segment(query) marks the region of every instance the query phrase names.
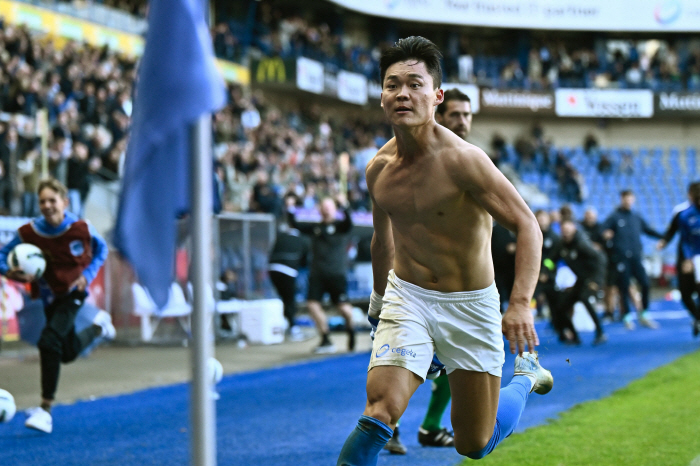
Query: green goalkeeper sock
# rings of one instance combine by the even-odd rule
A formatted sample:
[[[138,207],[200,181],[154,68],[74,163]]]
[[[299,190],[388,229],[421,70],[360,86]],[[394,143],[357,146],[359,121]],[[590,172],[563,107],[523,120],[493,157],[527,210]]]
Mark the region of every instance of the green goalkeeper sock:
[[[442,429],[442,418],[451,398],[451,394],[447,375],[443,375],[433,380],[432,393],[427,412],[421,427],[426,430],[431,431]]]

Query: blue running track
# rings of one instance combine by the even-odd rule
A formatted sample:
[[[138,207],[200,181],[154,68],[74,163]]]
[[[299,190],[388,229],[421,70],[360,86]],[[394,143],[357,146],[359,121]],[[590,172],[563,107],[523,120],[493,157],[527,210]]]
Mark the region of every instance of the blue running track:
[[[217,403],[218,464],[230,466],[317,466],[334,465],[340,448],[364,407],[367,354],[356,354],[250,373],[228,376],[217,386],[222,397]],[[23,427],[25,416],[20,413],[8,424],[0,425],[0,464],[18,466],[131,465],[189,465],[188,385],[181,384],[54,408],[54,433],[47,435]],[[658,330],[639,329],[630,333],[619,324],[607,325],[609,343],[591,348],[592,334],[584,334],[584,344],[578,348],[560,345],[548,329],[539,327],[541,343],[539,349],[542,362],[555,376],[554,390],[546,396],[532,395],[521,421],[519,430],[546,422],[576,404],[604,397],[650,371],[700,347],[700,341],[690,337],[690,319],[673,303],[655,303],[662,327]],[[454,465],[462,459],[453,449],[422,448],[417,443],[416,433],[425,411],[430,393],[429,384],[424,384],[414,396],[401,423],[402,439],[408,448],[407,456],[392,456],[383,451],[380,466],[407,465],[415,466]],[[503,375],[504,384],[512,377],[513,357],[508,354]]]

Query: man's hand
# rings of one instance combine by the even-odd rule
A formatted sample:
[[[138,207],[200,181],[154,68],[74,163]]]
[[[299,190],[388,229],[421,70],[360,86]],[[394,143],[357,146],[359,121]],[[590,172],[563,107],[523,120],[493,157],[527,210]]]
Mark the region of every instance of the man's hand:
[[[79,291],[84,291],[87,287],[87,281],[84,275],[82,275],[70,285],[70,289],[76,289]]]
[[[608,229],[602,232],[602,236],[605,240],[609,240],[613,238],[615,235],[614,231],[610,229]]]
[[[511,302],[502,319],[502,331],[509,343],[511,354],[521,354],[526,348],[526,343],[530,352],[534,352],[537,345],[539,345],[539,340],[534,325],[534,319],[528,305],[513,303]]]
[[[28,274],[21,270],[12,270],[7,272],[6,277],[14,281],[22,283],[29,283],[35,280],[35,276]]]
[[[692,260],[690,259],[684,259],[681,265],[681,271],[684,273],[692,273],[694,269]]]
[[[656,247],[657,250],[661,250],[665,248],[666,244],[666,241],[662,239],[657,242]]]

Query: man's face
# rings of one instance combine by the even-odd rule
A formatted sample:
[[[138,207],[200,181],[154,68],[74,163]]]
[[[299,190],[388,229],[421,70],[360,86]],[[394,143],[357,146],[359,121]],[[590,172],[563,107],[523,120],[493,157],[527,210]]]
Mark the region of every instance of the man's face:
[[[627,195],[621,197],[621,203],[622,207],[628,210],[631,210],[635,202],[635,196],[632,194],[627,194]]]
[[[320,206],[320,211],[323,221],[328,223],[334,221],[336,216],[337,210],[336,204],[335,204],[334,200],[329,198],[325,198],[322,202]]]
[[[551,222],[549,214],[546,212],[541,212],[537,214],[536,219],[539,225],[542,232],[545,232],[549,230]]]
[[[390,123],[397,126],[418,126],[429,122],[433,116],[435,106],[442,102],[444,92],[440,89],[434,89],[433,80],[424,62],[419,62],[413,59],[395,63],[388,67],[384,78],[381,104]]]
[[[561,236],[563,241],[567,243],[571,242],[576,232],[576,225],[570,221],[565,221],[561,226]]]
[[[461,138],[466,140],[471,130],[472,118],[471,103],[469,102],[457,100],[451,100],[446,103],[446,111],[442,114],[436,114],[436,121],[456,134]]]
[[[596,224],[597,220],[597,215],[595,211],[591,210],[587,210],[584,214],[584,223],[587,225],[591,226]]]
[[[67,200],[64,198],[57,192],[49,188],[44,188],[39,194],[39,203],[41,212],[47,222],[52,226],[56,226],[60,225],[64,218],[64,213],[67,206]]]

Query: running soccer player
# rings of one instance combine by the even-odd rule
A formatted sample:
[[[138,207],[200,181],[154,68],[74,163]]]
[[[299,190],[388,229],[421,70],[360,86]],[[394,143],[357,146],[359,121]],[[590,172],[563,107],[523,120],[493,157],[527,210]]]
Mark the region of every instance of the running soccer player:
[[[542,238],[537,222],[525,202],[483,151],[469,144],[434,120],[434,107],[442,102],[440,52],[433,43],[421,37],[404,38],[383,53],[380,62],[382,89],[381,103],[396,135],[378,153],[367,168],[367,182],[373,205],[374,234],[372,244],[374,287],[370,303],[370,316],[379,318],[368,371],[366,408],[340,452],[337,465],[373,465],[416,389],[426,378],[434,353],[445,366],[453,399],[452,422],[456,451],[471,458],[483,458],[515,429],[530,392],[547,393],[554,383],[550,373],[541,367],[534,349],[539,342],[529,306],[539,273]],[[516,278],[508,308],[501,317],[490,250],[492,217],[517,233]],[[516,357],[515,376],[507,387],[499,390],[504,353],[501,332],[505,334]]]
[[[42,215],[19,228],[16,236],[0,250],[0,273],[16,281],[32,283],[32,288],[42,297],[46,322],[37,345],[39,349],[41,371],[42,401],[40,407],[32,410],[25,423],[27,427],[49,433],[53,431],[51,408],[59,381],[60,364],[74,361],[82,351],[98,338],[113,339],[116,333],[109,314],[99,310],[91,325],[77,334],[75,328],[75,318],[88,294],[88,286],[96,276],[107,256],[108,249],[104,240],[91,225],[67,211],[68,201],[66,187],[53,178],[40,182],[38,189],[40,211]],[[22,242],[33,244],[41,249],[46,259],[46,270],[39,280],[23,272],[8,269],[7,256],[14,247]]]
[[[418,433],[418,441],[422,446],[449,447],[454,446],[454,434],[442,425],[442,418],[451,398],[447,374],[439,374],[433,381],[431,396],[426,414]],[[473,116],[470,97],[455,88],[444,92],[443,101],[437,107],[435,117],[436,121],[466,141],[471,129]],[[407,449],[400,441],[398,423],[392,437],[384,448],[391,452],[399,454],[405,454]]]
[[[700,307],[694,295],[697,289],[695,268],[691,257],[686,255],[688,247],[693,245],[688,240],[695,237],[688,234],[685,242],[681,232],[681,240],[678,245],[676,266],[677,270],[679,287],[682,301],[693,319],[692,328],[692,336],[697,337],[700,333]],[[666,231],[663,238],[657,243],[657,249],[661,250],[666,246],[680,229],[682,225],[687,231],[691,216],[686,211],[690,209],[695,211],[697,203],[695,197],[700,195],[700,182],[695,181],[688,186],[688,200],[674,207],[673,212],[673,218]]]

